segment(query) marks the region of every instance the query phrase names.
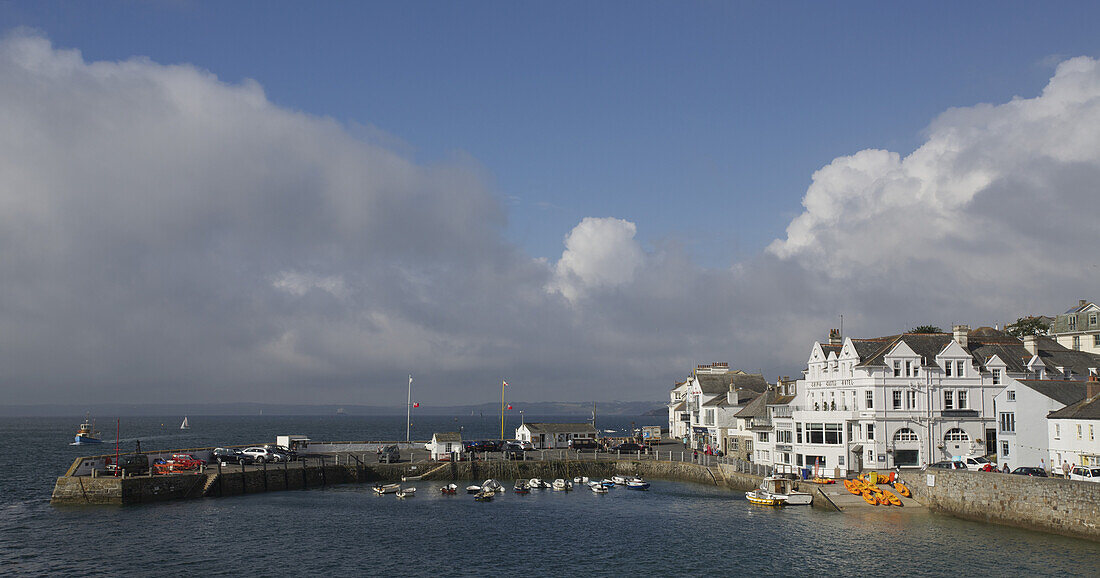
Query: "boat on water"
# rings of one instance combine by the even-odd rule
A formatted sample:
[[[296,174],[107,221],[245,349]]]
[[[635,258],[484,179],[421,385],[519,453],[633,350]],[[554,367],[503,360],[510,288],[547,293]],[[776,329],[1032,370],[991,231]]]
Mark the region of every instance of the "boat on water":
[[[552,489],[556,491],[570,491],[573,487],[573,483],[564,479],[555,479],[552,485]]]
[[[453,495],[457,493],[458,486],[453,483],[441,487],[441,493],[447,495]]]
[[[416,488],[414,487],[410,487],[404,488],[398,490],[395,494],[397,498],[402,498],[402,499],[415,496]]]
[[[578,476],[573,479],[574,484],[587,484],[591,481],[590,480],[587,476]]]
[[[400,488],[400,484],[394,483],[392,484],[378,484],[372,487],[374,492],[380,495],[399,492]]]
[[[617,484],[612,480],[606,478],[597,483],[603,486],[608,488],[613,487]]]
[[[609,493],[609,488],[598,482],[590,482],[589,486],[592,491],[597,494],[604,494]]]
[[[469,494],[477,494],[482,491],[482,487],[478,485],[470,485],[466,487],[466,492]]]
[[[486,479],[481,486],[483,491],[488,491],[496,493],[502,493],[506,491],[502,484],[498,481],[494,479]]]
[[[521,494],[527,494],[530,492],[530,488],[529,483],[525,480],[517,480],[514,485],[513,489],[514,493]]]
[[[624,476],[620,475],[612,476],[611,481],[618,485],[625,485],[628,478]]]
[[[103,442],[99,437],[99,432],[94,430],[94,421],[87,418],[80,424],[74,438],[74,445],[91,444],[99,444]]]
[[[813,497],[810,493],[798,491],[795,487],[794,481],[786,477],[773,475],[765,477],[758,488],[751,492],[746,493],[746,497],[751,502],[766,505],[811,505]]]
[[[496,493],[488,491],[481,490],[475,493],[474,498],[477,501],[491,501]]]
[[[625,485],[627,489],[636,490],[648,490],[651,484],[639,477],[636,477],[631,479],[627,480]]]
[[[188,417],[185,416],[180,426],[181,431],[182,430],[187,430],[191,429],[189,424]]]

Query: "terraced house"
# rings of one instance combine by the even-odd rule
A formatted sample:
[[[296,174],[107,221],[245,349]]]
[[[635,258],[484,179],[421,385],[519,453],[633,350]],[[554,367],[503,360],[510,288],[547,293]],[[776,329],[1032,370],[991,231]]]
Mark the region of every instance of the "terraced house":
[[[1049,333],[1061,344],[1070,349],[1100,354],[1100,305],[1081,299],[1076,306],[1057,316],[1049,329]]]
[[[964,455],[996,453],[997,417],[993,397],[1018,379],[1061,377],[1071,370],[1042,355],[1029,351],[1022,341],[992,327],[973,330],[963,325],[954,327],[953,333],[905,334],[867,339],[843,339],[835,329],[827,343],[814,342],[790,412],[794,436],[792,465],[823,468],[830,475],[875,468],[911,467]],[[1048,340],[1047,347],[1065,350]]]
[[[728,363],[698,364],[688,379],[675,385],[670,395],[669,413],[670,433],[673,437],[683,440],[692,448],[701,450],[708,445],[716,449],[723,447],[727,431],[735,421],[731,418],[751,397],[766,390],[768,384],[761,374],[750,374],[740,370],[731,370]]]

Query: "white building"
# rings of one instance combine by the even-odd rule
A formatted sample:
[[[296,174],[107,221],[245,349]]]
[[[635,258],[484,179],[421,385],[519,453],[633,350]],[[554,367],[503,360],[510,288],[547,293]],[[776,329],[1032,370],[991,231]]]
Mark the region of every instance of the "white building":
[[[1048,437],[1048,414],[1084,398],[1085,386],[1084,382],[1061,380],[1013,380],[993,399],[997,412],[998,465],[1008,464],[1010,468],[1023,466],[1038,467],[1050,467]]]
[[[548,449],[569,448],[569,441],[576,439],[595,440],[597,436],[597,429],[591,423],[544,423],[528,422],[516,428],[516,439],[523,442],[530,442],[537,449]]]
[[[438,432],[433,434],[433,438],[428,444],[428,449],[433,460],[450,459],[454,453],[455,459],[462,459],[461,456],[463,449],[461,434],[457,432]]]
[[[1049,333],[1056,338],[1059,343],[1070,349],[1100,354],[1100,305],[1084,300],[1080,300],[1078,305],[1057,316],[1049,329]]]
[[[1064,462],[1073,465],[1100,465],[1100,383],[1094,378],[1087,382],[1087,398],[1047,415],[1049,454],[1052,468],[1058,469]]]
[[[730,370],[728,363],[699,364],[687,380],[676,384],[670,395],[669,413],[670,435],[684,441],[691,447],[700,451],[709,445],[713,448],[722,447],[725,430],[729,428],[732,421],[732,415],[740,409],[741,402],[730,403],[730,393],[735,392],[734,397],[746,398],[748,394],[743,392],[737,395],[737,390],[751,390],[759,393],[766,389],[767,383],[761,374],[750,374],[740,370]]]
[[[997,429],[993,398],[1012,379],[1035,377],[1040,364],[1019,340],[995,329],[955,326],[953,333],[906,334],[870,339],[843,339],[834,329],[827,344],[814,343],[790,411],[794,427],[793,460],[797,466],[820,466],[826,474],[845,476],[850,471],[918,466],[956,456],[995,453]]]

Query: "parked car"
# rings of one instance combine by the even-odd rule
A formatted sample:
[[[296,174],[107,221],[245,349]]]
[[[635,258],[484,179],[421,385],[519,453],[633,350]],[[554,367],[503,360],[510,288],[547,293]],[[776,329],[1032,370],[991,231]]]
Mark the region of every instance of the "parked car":
[[[256,463],[285,461],[285,456],[267,448],[263,447],[248,447],[241,452],[252,457]]]
[[[270,444],[266,444],[264,447],[281,456],[280,461],[295,461],[298,459],[298,455],[296,451],[282,446]]]
[[[1049,477],[1044,469],[1037,467],[1018,467],[1011,471],[1012,474],[1039,477]]]
[[[648,453],[648,448],[640,444],[631,442],[625,442],[611,447],[610,451],[614,452],[633,453],[641,452],[644,453]]]
[[[1100,482],[1100,466],[1074,466],[1070,471],[1068,476],[1070,480],[1086,481],[1091,482]]]
[[[201,466],[206,464],[206,461],[195,457],[193,454],[174,454],[166,461],[169,463],[175,464],[178,469],[197,469]]]
[[[994,467],[990,461],[983,456],[964,456],[956,460],[964,464],[965,468],[971,471],[979,471],[984,469],[987,465],[990,466],[990,470],[985,471],[990,471]]]
[[[398,446],[394,444],[391,444],[380,447],[378,451],[378,463],[392,463],[399,462],[401,458],[400,455],[400,450]]]
[[[215,463],[219,463],[224,466],[230,464],[251,464],[255,462],[253,457],[244,453],[239,449],[229,448],[215,448],[212,453],[211,461]]]
[[[119,455],[117,463],[107,465],[108,471],[121,472],[126,475],[131,475],[149,472],[150,466],[149,458],[146,454],[137,453],[133,454]]]
[[[502,458],[510,460],[525,460],[525,453],[521,447],[505,447],[502,451]]]
[[[928,466],[929,469],[961,470],[967,469],[965,464],[960,461],[955,461],[943,461],[934,463]]]
[[[572,439],[569,443],[570,448],[578,452],[594,452],[599,450],[599,446],[595,440],[587,439]]]

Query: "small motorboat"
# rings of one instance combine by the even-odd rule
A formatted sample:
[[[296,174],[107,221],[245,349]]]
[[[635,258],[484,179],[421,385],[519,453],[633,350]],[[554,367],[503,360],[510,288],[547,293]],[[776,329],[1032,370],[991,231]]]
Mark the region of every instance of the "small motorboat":
[[[400,489],[395,493],[397,498],[402,498],[402,499],[415,496],[416,489],[417,488],[413,487],[406,488]]]
[[[634,478],[626,481],[626,485],[627,489],[636,490],[648,490],[650,486],[650,483],[645,481],[640,478]]]
[[[553,490],[558,491],[568,491],[572,490],[573,484],[567,480],[558,478],[560,479],[555,479],[552,485]]]
[[[513,491],[518,494],[528,494],[530,491],[530,486],[526,480],[517,480],[513,488]]]
[[[593,482],[588,485],[592,491],[597,494],[604,494],[609,493],[609,489],[603,485],[597,482]]]
[[[782,476],[767,476],[762,481],[758,489],[779,500],[785,505],[811,505],[813,498],[812,494],[796,490],[794,481]]]
[[[495,494],[494,492],[481,490],[474,495],[474,499],[477,501],[491,501]]]
[[[616,484],[613,480],[609,479],[604,479],[599,482],[598,483],[606,488],[614,487]]]
[[[617,475],[611,478],[611,479],[615,484],[620,485],[625,485],[627,479],[625,476]]]
[[[399,484],[395,483],[391,484],[378,484],[373,487],[374,492],[380,495],[398,492],[401,489]]]
[[[466,492],[469,494],[477,494],[482,491],[482,490],[481,486],[475,485],[470,485],[466,487]]]
[[[574,484],[588,484],[590,480],[587,476],[578,476],[573,479]]]
[[[542,480],[538,478],[531,478],[528,483],[530,489],[542,489]]]
[[[746,493],[746,499],[754,504],[770,506],[780,506],[784,504],[778,497],[763,489],[758,489]]]
[[[453,483],[441,487],[441,493],[445,495],[453,495],[457,493],[458,486]]]
[[[501,493],[505,492],[505,489],[501,483],[494,479],[488,479],[483,482],[481,487],[483,491],[488,491],[496,493]]]

